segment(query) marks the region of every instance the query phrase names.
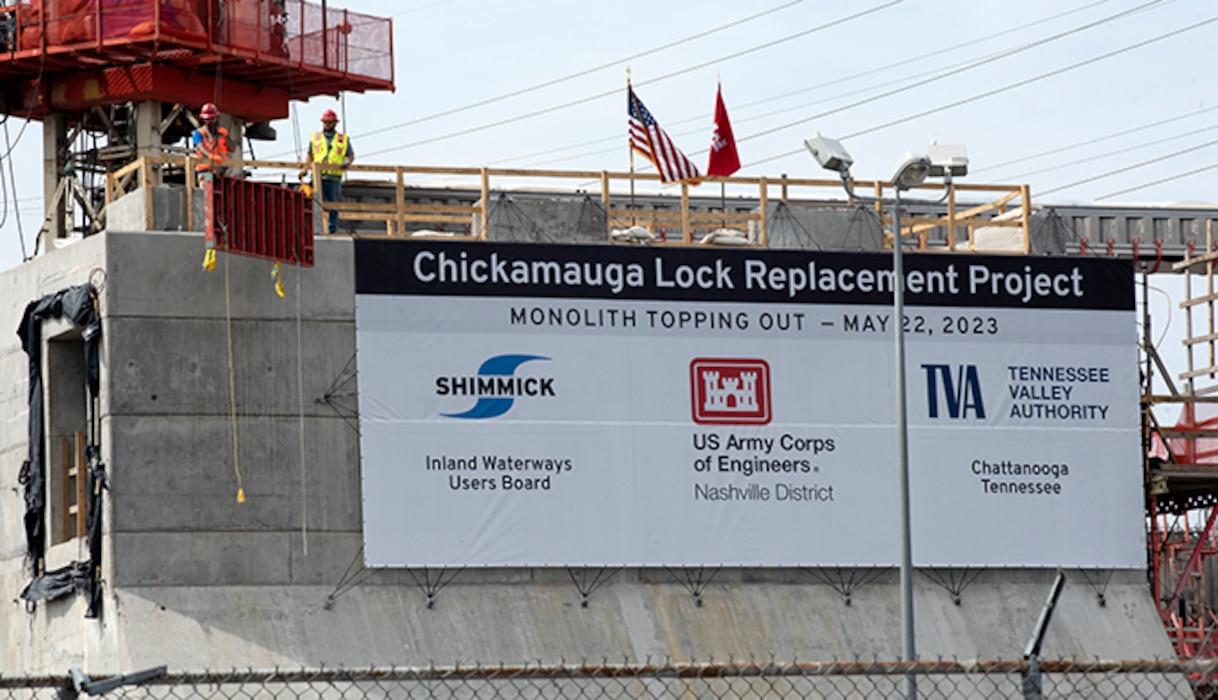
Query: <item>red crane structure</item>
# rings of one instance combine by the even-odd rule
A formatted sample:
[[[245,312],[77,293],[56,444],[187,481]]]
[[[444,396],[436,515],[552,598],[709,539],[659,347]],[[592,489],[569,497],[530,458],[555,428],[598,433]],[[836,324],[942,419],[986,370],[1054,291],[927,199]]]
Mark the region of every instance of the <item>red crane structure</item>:
[[[75,199],[85,211],[82,226],[89,225],[104,198],[104,176],[142,156],[168,153],[196,127],[194,112],[207,101],[219,106],[236,154],[241,154],[243,138],[274,138],[267,121],[289,116],[289,101],[353,91],[394,90],[392,20],[296,0],[21,0],[0,8],[0,114],[41,121],[44,128],[44,181],[50,237],[62,237],[73,222],[63,211]]]

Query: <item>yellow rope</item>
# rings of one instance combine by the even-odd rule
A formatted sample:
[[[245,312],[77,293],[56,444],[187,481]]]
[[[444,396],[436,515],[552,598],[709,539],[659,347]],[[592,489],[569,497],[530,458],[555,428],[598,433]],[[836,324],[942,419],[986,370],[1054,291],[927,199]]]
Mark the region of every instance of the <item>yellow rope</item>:
[[[306,470],[305,465],[305,430],[303,388],[302,331],[301,290],[301,279],[303,275],[303,269],[298,262],[296,278],[296,313],[298,402],[299,428],[300,475],[301,485],[301,528],[303,551],[304,556],[308,555],[307,521],[308,513]]]
[[[245,496],[239,464],[239,452],[235,392],[235,371],[232,332],[230,279],[230,263],[229,256],[226,256],[224,265],[225,279],[225,297],[227,348],[228,364],[231,426],[233,449],[233,465],[238,486],[237,503],[245,503]]]

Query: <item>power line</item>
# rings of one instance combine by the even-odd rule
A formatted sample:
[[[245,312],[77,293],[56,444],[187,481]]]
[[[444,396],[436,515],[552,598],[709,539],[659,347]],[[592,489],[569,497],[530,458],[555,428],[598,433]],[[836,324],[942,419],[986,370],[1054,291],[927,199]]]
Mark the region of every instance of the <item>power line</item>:
[[[1139,11],[1157,3],[1159,0],[1150,1],[1134,7],[1051,36],[973,62],[959,69],[954,69],[926,79],[827,111],[768,129],[737,140],[739,142],[778,132],[818,119],[835,114],[942,80],[997,61],[1096,27]],[[869,132],[864,131],[841,137],[842,140]],[[903,122],[899,120],[887,124],[894,125]],[[779,157],[784,157],[800,151],[797,150]],[[756,162],[768,162],[771,158]]]
[[[429,9],[452,2],[452,0],[438,0],[438,1],[408,9],[390,15],[391,18],[398,17]]]
[[[783,130],[787,128],[863,105],[968,71],[973,69],[1032,49],[1046,44],[1140,12],[1157,4],[1162,0],[1150,0],[1150,1],[1096,20],[1032,42],[971,61],[963,63],[925,79],[826,111],[786,124],[739,138],[737,142],[742,142]],[[788,153],[778,157],[747,163],[745,167],[792,155]],[[691,156],[703,153],[706,149],[690,152]],[[761,117],[755,116],[740,121],[746,122]],[[602,149],[599,153],[611,149]],[[901,81],[890,81],[890,84]],[[865,91],[859,90],[854,93]]]
[[[663,45],[541,83],[461,106],[356,135],[361,138],[386,132],[429,121],[533,92],[640,58],[667,50],[746,23],[798,4],[804,0],[793,0],[784,4],[746,17]]]
[[[1003,167],[1039,158],[1048,155],[1052,155],[1094,144],[1154,127],[1170,123],[1216,110],[1218,106],[1214,106],[1162,120],[1141,125],[1125,130],[1112,133],[1092,139],[1067,146],[1055,148],[973,170],[973,173],[991,171]]]
[[[746,108],[816,90],[837,84],[849,82],[897,67],[902,67],[977,44],[988,42],[994,39],[1058,19],[1111,1],[1109,0],[1098,0],[1098,1],[1053,15],[987,35],[946,47],[850,75],[835,79],[815,85],[739,106]],[[1155,3],[1151,2],[1141,7]]]
[[[910,79],[936,74],[941,69],[934,69],[882,83],[853,90],[783,109],[734,119],[735,125],[743,124],[779,114],[867,92],[874,89],[902,83]],[[618,149],[614,148],[603,148],[570,156],[576,158],[611,152]],[[680,124],[696,121],[709,121],[708,115],[704,114],[697,117],[689,118],[665,123]],[[613,141],[620,141],[621,136],[612,136],[590,141],[579,145],[588,145]],[[699,132],[691,129],[679,132],[672,132],[673,136],[688,136]],[[578,146],[578,145],[544,151],[533,155],[538,155],[565,150]],[[558,158],[533,164],[545,164],[567,160],[566,158]],[[749,103],[739,106],[745,108],[771,100],[767,99],[759,102]],[[965,61],[946,67],[949,69],[969,64]],[[833,84],[840,81],[832,81],[822,86]],[[690,153],[696,154],[706,151],[704,150]]]
[[[6,157],[0,159],[0,167],[7,160],[11,187],[7,192],[11,192],[13,207],[13,212],[23,260],[29,260],[27,252],[21,216],[21,210],[18,203],[17,181],[13,167],[14,160],[12,153],[15,146],[9,137],[8,121],[6,117],[3,121],[3,127],[6,149]],[[28,121],[27,119],[17,137],[19,142]],[[0,178],[4,177],[2,171],[0,171]]]
[[[1114,192],[1105,194],[1096,198],[1097,201],[1107,199],[1143,189],[1156,185],[1184,178],[1199,173],[1218,168],[1218,163],[1213,164],[1149,182]]]
[[[787,36],[673,72],[651,79],[635,82],[636,86],[656,83],[718,63],[755,52],[854,20],[898,4],[904,0],[890,0],[884,4]],[[612,90],[557,105],[489,123],[426,139],[371,152],[366,156],[373,156],[423,145],[477,132],[561,110],[607,97],[621,95],[620,87]]]
[[[1136,169],[1159,163],[1183,155],[1190,155],[1201,149],[1210,147],[1218,144],[1218,138],[1199,145],[1139,162],[1135,164],[1110,171],[1052,188],[1039,191],[1043,195],[1060,191],[1091,182],[1121,174]]]
[[[1118,155],[1130,151],[1144,148],[1218,129],[1218,125],[1212,125],[1207,127],[1186,132],[1124,148],[1116,151],[1112,151],[1027,172],[1012,175],[1004,179],[1019,181],[1031,176],[1041,174],[1049,171],[1073,166]]]
[[[738,125],[814,105],[832,101],[871,91],[875,89],[903,83],[909,80],[931,75],[943,77],[948,77],[979,64],[978,61],[1002,57],[1007,54],[1000,52],[984,56],[979,59],[954,63],[942,69],[933,69],[896,79],[823,98],[810,102],[757,115],[753,115],[733,120]],[[585,157],[614,151],[617,148],[603,148],[595,151],[591,151],[578,154],[571,157]],[[620,140],[620,136],[603,138],[583,145]],[[893,93],[887,93],[856,103],[856,105],[880,99]],[[677,124],[706,118],[706,114],[700,117],[668,122]],[[697,133],[693,130],[672,133],[676,136],[687,136]],[[532,165],[546,164],[566,160],[557,158]],[[689,152],[695,155],[706,152],[706,149]],[[543,153],[565,150],[564,148],[550,150]],[[823,85],[833,84],[840,81],[832,81]],[[742,105],[747,107],[755,102]],[[947,73],[940,73],[941,70],[947,70]],[[954,70],[963,66],[963,70]],[[745,137],[737,140],[744,141]],[[830,114],[830,111],[822,114]],[[752,135],[745,138],[753,138]]]
[[[1112,0],[1098,0],[1085,5],[940,49],[843,77],[816,84],[793,91],[755,101],[733,105],[732,110],[736,112],[769,102],[835,85],[918,62],[1011,34],[1104,4]],[[508,163],[621,139],[617,135],[507,158],[499,160],[496,164]],[[736,123],[744,123],[792,109],[797,109],[821,102],[843,97],[907,80],[907,77],[867,88],[862,88],[811,103],[807,103],[788,109],[738,119]],[[664,122],[670,126],[684,124],[696,121],[707,121],[707,112],[693,117]],[[595,151],[576,154],[572,158],[605,153],[616,149],[599,149]],[[931,74],[933,70],[909,76],[914,77]],[[552,159],[538,164],[558,162],[565,159]],[[688,135],[693,132],[683,132],[675,135]],[[967,63],[962,62],[948,68]]]
[[[1075,63],[997,88],[979,93],[964,99],[958,100],[846,135],[840,138],[846,139],[878,131],[933,114],[974,102],[1102,61],[1193,30],[1218,21],[1218,17],[1212,17],[1206,20],[1139,42]],[[748,163],[745,167],[780,159],[801,153],[800,148]]]
[[[955,64],[945,71],[896,89],[887,91],[855,102],[786,124],[739,138],[736,142],[741,142],[780,131],[819,118],[841,112],[966,72],[974,68],[988,64],[1070,36],[1147,9],[1157,4],[1162,0],[1151,0],[1145,3],[1021,46],[992,54],[972,61]],[[773,158],[748,163],[744,167],[750,166],[801,152],[797,151]],[[842,138],[844,139],[867,132],[859,132]],[[705,152],[706,148],[692,153],[696,155]],[[896,83],[902,81],[891,81],[880,86]],[[845,95],[858,93],[866,90],[857,90]],[[755,116],[741,121],[745,122],[759,117]],[[918,75],[927,75],[934,72],[929,71]]]

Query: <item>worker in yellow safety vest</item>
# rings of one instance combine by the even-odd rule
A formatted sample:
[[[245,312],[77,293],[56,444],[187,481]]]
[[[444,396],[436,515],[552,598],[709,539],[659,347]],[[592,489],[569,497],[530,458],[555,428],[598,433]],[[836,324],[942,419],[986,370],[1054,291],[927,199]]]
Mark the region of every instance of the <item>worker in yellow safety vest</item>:
[[[340,201],[342,196],[341,189],[344,171],[354,161],[354,152],[348,137],[336,129],[338,118],[333,110],[327,109],[322,115],[321,120],[324,130],[312,133],[311,148],[306,158],[306,164],[321,163],[321,186],[322,200],[326,202]],[[329,212],[328,233],[337,233],[338,212],[333,210]]]
[[[214,174],[223,175],[226,169],[218,164],[228,158],[230,151],[228,130],[218,125],[219,111],[213,103],[205,103],[198,114],[201,125],[192,132],[191,142],[198,160],[196,167],[200,175],[209,178]]]

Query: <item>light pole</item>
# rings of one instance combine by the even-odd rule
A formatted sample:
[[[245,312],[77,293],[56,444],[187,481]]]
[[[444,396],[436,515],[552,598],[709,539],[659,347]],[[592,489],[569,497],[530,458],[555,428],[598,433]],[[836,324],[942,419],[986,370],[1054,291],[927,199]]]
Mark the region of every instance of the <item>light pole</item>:
[[[930,171],[930,159],[925,156],[904,158],[892,180],[894,188],[893,217],[893,297],[897,431],[897,449],[901,556],[900,561],[901,612],[903,635],[903,661],[916,661],[912,573],[912,546],[908,446],[908,418],[904,324],[904,290],[903,255],[900,216],[900,192],[923,183]],[[909,698],[916,698],[916,680],[911,674],[907,678]]]
[[[951,194],[951,176],[966,174],[967,162],[962,147],[932,146],[931,151],[936,154],[936,163],[927,155],[906,153],[900,160],[891,181],[894,190],[893,207],[893,312],[895,359],[897,456],[899,498],[901,615],[903,635],[902,653],[904,662],[917,661],[915,638],[912,572],[912,545],[908,447],[908,425],[904,326],[904,281],[900,215],[900,192],[919,186],[931,174],[944,176],[947,188],[944,199]],[[875,201],[880,200],[856,195],[851,188],[849,169],[854,162],[839,141],[818,135],[804,143],[822,167],[839,173],[847,193],[853,197]],[[912,700],[917,697],[916,678],[911,674],[907,676],[907,697]]]

